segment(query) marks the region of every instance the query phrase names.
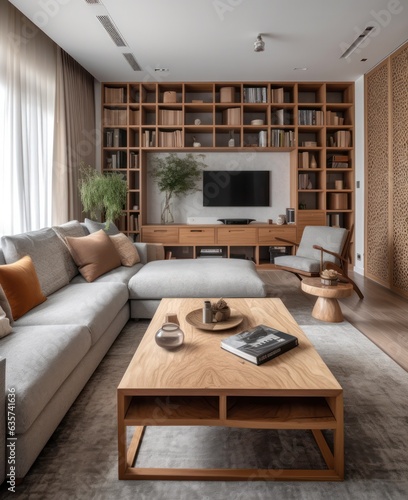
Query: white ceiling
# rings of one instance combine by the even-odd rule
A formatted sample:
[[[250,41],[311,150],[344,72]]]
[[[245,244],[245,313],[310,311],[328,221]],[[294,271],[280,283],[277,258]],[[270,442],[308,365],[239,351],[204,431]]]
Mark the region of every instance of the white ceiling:
[[[408,0],[100,0],[99,4],[90,4],[85,0],[9,0],[13,4],[100,81],[284,81],[347,81],[356,80],[408,39]],[[97,19],[98,15],[109,15],[128,46],[117,47]],[[340,59],[341,55],[368,25],[376,28],[364,44],[346,59]],[[134,71],[123,56],[126,51],[133,54],[143,71]],[[252,44],[259,33],[263,34],[265,51],[256,54]],[[168,72],[154,70],[165,67]],[[307,67],[306,71],[293,69]]]

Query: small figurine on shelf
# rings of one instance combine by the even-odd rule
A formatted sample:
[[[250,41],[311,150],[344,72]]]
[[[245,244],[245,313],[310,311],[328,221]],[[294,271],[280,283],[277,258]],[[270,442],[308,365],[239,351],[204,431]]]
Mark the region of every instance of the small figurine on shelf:
[[[197,141],[195,136],[193,136],[193,147],[201,147],[201,143]]]

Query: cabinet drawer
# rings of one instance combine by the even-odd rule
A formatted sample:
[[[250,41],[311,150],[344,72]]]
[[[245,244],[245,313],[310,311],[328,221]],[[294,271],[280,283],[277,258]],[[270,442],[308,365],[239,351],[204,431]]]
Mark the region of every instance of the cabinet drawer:
[[[249,245],[257,243],[257,228],[237,228],[232,227],[228,228],[217,228],[217,244],[230,244]]]
[[[202,244],[215,244],[215,232],[214,228],[195,228],[180,228],[179,233],[179,240],[180,244],[191,244],[195,245]]]
[[[276,237],[287,239],[296,242],[296,227],[278,227],[274,226],[269,228],[259,228],[259,244],[282,244],[282,242],[277,241]]]
[[[178,228],[174,227],[142,227],[142,241],[152,243],[162,243],[166,244],[169,243],[178,243]]]

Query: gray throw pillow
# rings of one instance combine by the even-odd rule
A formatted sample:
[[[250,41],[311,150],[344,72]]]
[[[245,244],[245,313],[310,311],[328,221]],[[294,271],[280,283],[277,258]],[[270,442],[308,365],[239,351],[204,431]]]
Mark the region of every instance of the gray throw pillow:
[[[108,229],[106,226],[107,223],[97,222],[98,221],[93,221],[87,218],[86,217],[84,223],[87,228],[89,231],[89,233],[93,233],[98,231],[102,229],[109,235],[115,235],[120,233],[120,232],[116,225],[112,222],[110,222]]]
[[[6,263],[10,264],[15,262],[27,255],[31,257],[38,277],[43,294],[47,296],[61,288],[69,283],[69,277],[66,269],[64,253],[66,249],[64,244],[54,231],[50,228],[45,228],[39,230],[11,236],[3,236],[1,239],[1,245],[4,255]]]
[[[64,253],[64,258],[67,271],[70,282],[79,272],[78,268],[72,256],[66,243],[66,237],[80,237],[87,236],[85,230],[79,221],[73,220],[58,226],[53,226],[52,228],[54,231],[60,238],[64,244],[65,248]]]

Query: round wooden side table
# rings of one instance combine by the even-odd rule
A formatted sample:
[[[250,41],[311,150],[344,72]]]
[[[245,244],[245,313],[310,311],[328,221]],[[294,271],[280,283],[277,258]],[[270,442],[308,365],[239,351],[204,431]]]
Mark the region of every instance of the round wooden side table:
[[[340,282],[336,285],[332,286],[322,284],[320,278],[304,278],[301,282],[301,287],[304,292],[318,297],[312,312],[312,316],[317,319],[328,322],[342,322],[344,319],[340,306],[337,299],[347,297],[351,295],[353,291],[353,284]]]

